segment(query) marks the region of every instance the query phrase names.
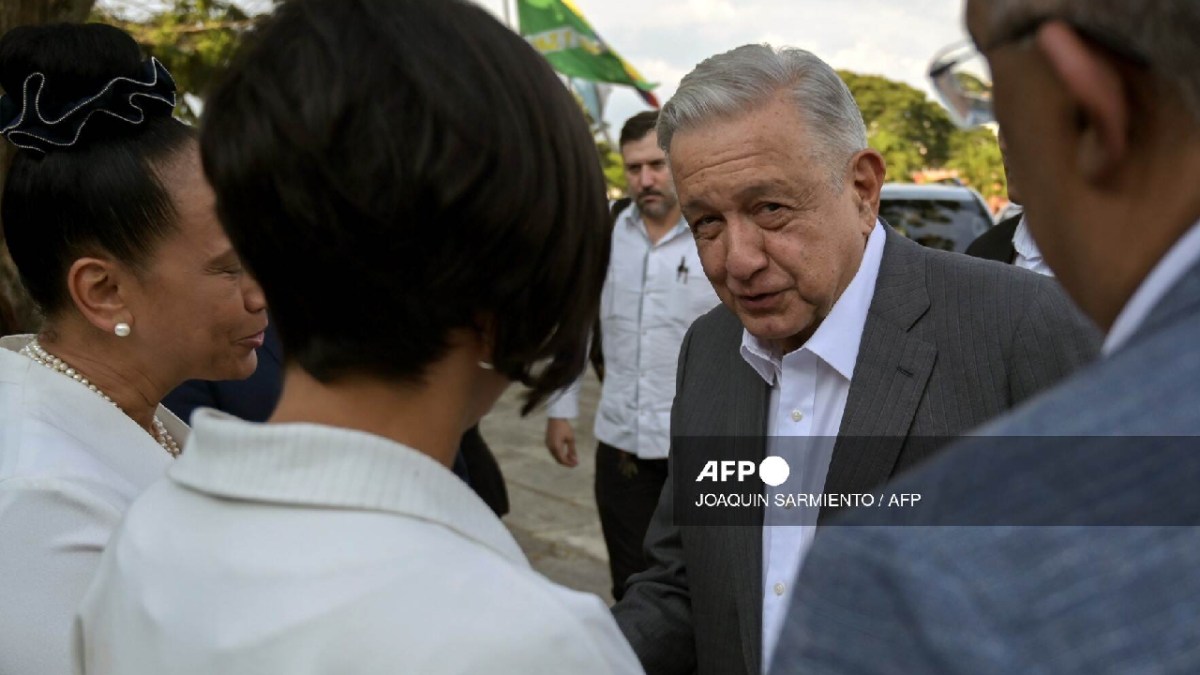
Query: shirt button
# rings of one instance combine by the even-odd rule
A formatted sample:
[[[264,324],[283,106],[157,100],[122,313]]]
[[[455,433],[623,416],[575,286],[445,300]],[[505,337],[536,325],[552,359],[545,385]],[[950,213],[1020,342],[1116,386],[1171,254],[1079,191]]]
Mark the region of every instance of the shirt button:
[[[777,596],[781,596],[785,593],[786,587],[782,582],[775,584],[773,590]]]
[[[800,422],[803,418],[803,412],[797,409],[791,412],[791,417],[794,422]]]

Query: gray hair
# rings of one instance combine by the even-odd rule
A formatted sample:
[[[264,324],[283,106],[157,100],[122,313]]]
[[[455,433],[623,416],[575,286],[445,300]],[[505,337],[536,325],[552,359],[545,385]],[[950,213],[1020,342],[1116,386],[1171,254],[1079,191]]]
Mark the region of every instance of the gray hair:
[[[997,0],[992,3],[989,30],[993,34],[1011,30],[1023,22],[1040,17],[1060,18],[1118,41],[1120,45],[1146,58],[1162,79],[1176,90],[1194,121],[1200,121],[1200,3],[1194,0]]]
[[[668,152],[674,134],[715,119],[727,119],[769,103],[773,96],[782,91],[789,92],[802,118],[808,125],[818,144],[813,150],[815,159],[827,166],[836,185],[851,156],[867,147],[867,134],[862,115],[847,86],[830,66],[813,54],[802,49],[787,47],[776,49],[766,44],[749,44],[706,59],[682,79],[679,88],[662,109],[657,129],[658,141],[664,152]]]

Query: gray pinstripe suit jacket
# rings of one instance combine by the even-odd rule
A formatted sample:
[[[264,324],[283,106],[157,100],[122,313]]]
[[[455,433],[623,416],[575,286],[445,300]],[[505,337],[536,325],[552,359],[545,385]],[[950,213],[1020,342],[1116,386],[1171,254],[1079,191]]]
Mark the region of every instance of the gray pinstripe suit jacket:
[[[1007,265],[924,248],[888,229],[883,258],[825,488],[829,493],[865,493],[928,457],[943,441],[981,424],[1090,361],[1098,351],[1099,333],[1068,301],[1055,280]],[[649,569],[632,577],[626,596],[612,610],[649,675],[698,673],[758,675],[761,671],[762,556],[760,527],[674,527],[671,484],[668,480],[645,540]],[[743,327],[733,313],[721,305],[696,321],[682,343],[672,417],[673,457],[688,452],[687,437],[761,437],[765,434],[769,388],[738,353]]]
[[[772,673],[968,673],[975,675],[1050,673],[1198,673],[1200,660],[1195,621],[1200,606],[1200,413],[1200,267],[1198,263],[1161,299],[1125,345],[1061,385],[982,428],[888,488],[922,493],[921,508],[856,511],[852,527],[830,528],[816,540],[795,591],[773,664]]]

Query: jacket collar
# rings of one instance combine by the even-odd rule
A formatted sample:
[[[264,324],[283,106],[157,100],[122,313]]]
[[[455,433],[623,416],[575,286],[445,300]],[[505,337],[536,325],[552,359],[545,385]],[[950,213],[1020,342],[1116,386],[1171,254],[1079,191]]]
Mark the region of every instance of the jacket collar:
[[[168,473],[170,478],[183,486],[214,496],[267,503],[387,512],[437,523],[496,552],[513,564],[528,567],[525,556],[502,523],[472,491],[446,467],[410,447],[365,432],[315,424],[254,424],[211,409],[201,409],[193,417],[194,429],[185,452]]]

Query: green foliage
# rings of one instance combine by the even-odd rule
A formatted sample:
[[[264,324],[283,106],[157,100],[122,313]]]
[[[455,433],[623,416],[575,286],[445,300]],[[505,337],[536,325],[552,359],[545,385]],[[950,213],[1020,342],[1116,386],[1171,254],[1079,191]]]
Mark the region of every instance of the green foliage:
[[[623,193],[627,193],[628,188],[623,159],[619,152],[606,140],[597,140],[596,145],[601,158],[601,162],[607,185],[611,191],[615,190]]]
[[[895,180],[910,180],[913,172],[922,168],[940,166],[947,160],[950,150],[948,141],[954,126],[942,108],[928,99],[924,93],[908,85],[875,75],[863,75],[845,71],[839,71],[862,110],[870,144],[884,154],[888,163],[890,176]]]
[[[253,25],[254,19],[228,0],[174,0],[170,4],[137,21],[118,15],[100,5],[94,10],[91,19],[119,27],[133,35],[146,52],[162,61],[174,77],[180,92],[202,97],[216,75],[229,61],[243,33]],[[185,119],[195,122],[198,112],[182,96],[176,114]]]
[[[887,163],[889,181],[911,181],[915,173],[926,170],[946,169],[956,171],[960,180],[987,196],[1005,193],[1005,184],[1002,163],[994,134],[986,129],[958,130],[941,107],[927,98],[924,93],[906,84],[875,75],[864,75],[846,71],[838,71],[862,110],[870,145],[882,153]],[[973,90],[981,88],[983,83],[977,81],[963,83]]]
[[[973,187],[986,197],[997,195],[1005,196],[1007,192],[1006,179],[1001,155],[995,135],[985,127],[969,130],[956,130],[950,139],[951,155],[944,168],[957,171],[962,180]]]
[[[570,88],[571,93],[575,99],[586,121],[595,141],[597,152],[599,156],[607,187],[610,193],[616,192],[625,193],[627,189],[627,181],[625,176],[623,159],[607,135],[604,126],[593,117],[578,92]]]

